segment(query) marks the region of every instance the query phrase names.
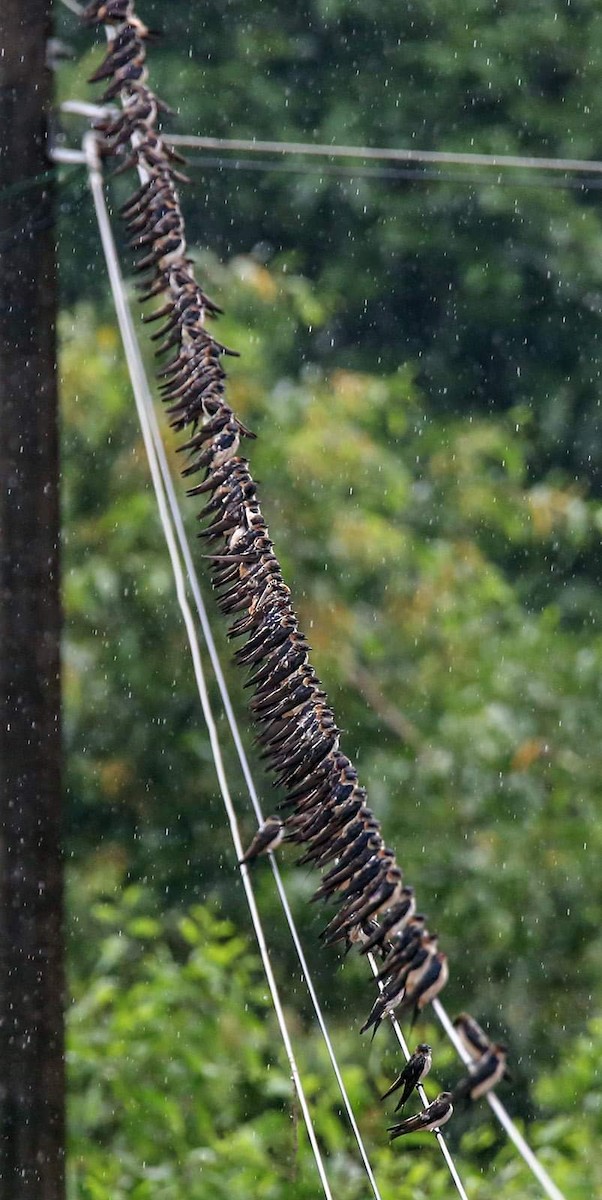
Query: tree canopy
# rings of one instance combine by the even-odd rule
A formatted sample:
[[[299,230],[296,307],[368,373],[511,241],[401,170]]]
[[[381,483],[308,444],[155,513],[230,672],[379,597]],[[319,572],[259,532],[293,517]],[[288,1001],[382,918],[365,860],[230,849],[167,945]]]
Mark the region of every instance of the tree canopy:
[[[194,155],[184,201],[200,276],[225,309],[219,335],[243,355],[230,369],[229,395],[238,415],[260,435],[250,452],[270,527],[319,669],[374,807],[450,956],[449,1008],[467,1008],[512,1045],[514,1083],[503,1097],[525,1119],[567,1198],[595,1195],[599,1109],[594,1092],[601,1042],[597,1005],[602,969],[599,929],[601,636],[598,345],[601,239],[594,178],[448,167],[364,171],[365,165],[217,157]],[[223,820],[88,202],[73,175],[67,182],[61,243],[64,289],[62,328],[67,729],[72,933],[73,1195],[104,1199],[217,1195],[304,1195],[309,1164],[293,1150],[290,1088],[275,1049],[228,834]],[[166,31],[150,52],[153,81],[177,112],[177,130],[231,136],[594,158],[601,156],[594,108],[600,70],[599,12],[593,3],[414,5],[338,3],[192,5],[144,5],[143,17]],[[370,1054],[356,1034],[371,1002],[367,972],[316,950],[322,916],[307,909],[313,882],[284,850],[285,876],[389,1194],[442,1196],[447,1186],[437,1159],[385,1148],[385,1115],[375,1096],[395,1067],[383,1033]],[[481,1108],[458,1126],[463,1166],[475,1197],[489,1195],[493,1168],[508,1195],[536,1196]],[[320,1101],[320,1131],[340,1171],[340,1195],[358,1196],[334,1093]],[[61,13],[60,22],[79,57],[62,68],[61,96],[83,95],[100,50]],[[267,873],[258,870],[258,887],[283,979],[295,970]],[[254,751],[241,677],[227,670],[263,791],[271,798]],[[321,1050],[307,1033],[308,1064],[317,1092],[326,1088]],[[245,829],[254,827],[229,745],[227,762]],[[439,1040],[434,1075],[446,1082],[457,1068]],[[296,1021],[307,1032],[310,1018],[299,989]],[[195,507],[182,500],[193,533]],[[78,123],[62,118],[70,138]]]

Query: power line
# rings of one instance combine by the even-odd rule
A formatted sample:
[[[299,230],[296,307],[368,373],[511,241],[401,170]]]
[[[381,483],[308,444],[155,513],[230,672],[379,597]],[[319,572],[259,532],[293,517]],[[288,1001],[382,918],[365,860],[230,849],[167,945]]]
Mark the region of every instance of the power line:
[[[158,424],[146,375],[140,363],[144,381],[144,403],[172,517],[203,634],[227,719],[258,824],[263,823],[263,814],[229,694],[199,583]],[[298,957],[302,972],[341,1094],[354,1136],[376,1200],[381,1199],[367,1153],[362,1139],[314,986],[275,857],[270,855],[271,866],[281,904]]]
[[[441,1147],[446,1159],[448,1166],[456,1184],[458,1187],[458,1181],[462,1189],[462,1185],[457,1174],[453,1161],[450,1156],[445,1143],[441,1137]],[[400,1041],[400,1044],[407,1058],[409,1056],[409,1052],[406,1044],[400,1029],[398,1027],[396,1030],[396,1035]],[[536,1163],[539,1170],[537,1173],[541,1181],[541,1175],[541,1171],[545,1177],[545,1173],[543,1170],[534,1158],[528,1147],[526,1147],[526,1143],[524,1143],[528,1154],[531,1155],[531,1159]],[[562,1195],[558,1192],[552,1192],[547,1189],[548,1195],[552,1196],[554,1200],[555,1200]],[[505,1128],[507,1128],[506,1124],[503,1118],[498,1114],[498,1119],[500,1119]],[[511,1125],[510,1119],[505,1112],[506,1111],[502,1109],[506,1119]],[[513,1139],[522,1153],[523,1153],[520,1144],[516,1142],[516,1139]],[[373,963],[373,969],[376,964]],[[461,1195],[466,1193],[460,1192]],[[101,188],[101,196],[102,194],[102,186]],[[104,195],[103,197],[103,204],[104,202]],[[424,1099],[426,1102],[426,1095]],[[551,1185],[552,1187],[555,1185]],[[108,221],[108,215],[107,218]],[[198,642],[197,645],[198,648]],[[394,1025],[395,1028],[395,1022]],[[369,1163],[368,1166],[369,1169]]]
[[[326,163],[320,166],[272,159],[234,158],[211,155],[187,156],[187,167],[209,170],[310,175],[318,177],[330,177],[346,181],[357,179],[396,180],[427,184],[434,183],[454,183],[476,186],[493,186],[513,189],[522,188],[552,188],[556,190],[595,191],[602,189],[602,178],[560,178],[533,175],[529,178],[504,178],[488,179],[465,171],[455,172],[419,167],[411,168],[351,166],[347,167]],[[50,153],[54,161],[78,163],[83,161],[81,150],[58,147]]]
[[[424,167],[416,168],[341,167],[330,164],[311,166],[305,163],[279,162],[275,160],[231,159],[204,155],[195,157],[188,156],[186,160],[187,166],[224,170],[270,173],[284,173],[333,177],[349,180],[360,178],[409,181],[419,183],[460,183],[465,185],[513,188],[548,188],[579,191],[598,190],[602,189],[602,179],[561,179],[556,177],[506,178],[499,177],[494,180],[463,172],[454,172],[430,169]]]
[[[494,1092],[489,1092],[486,1096],[487,1101],[494,1114],[543,1188],[550,1200],[566,1200],[563,1194],[556,1186],[541,1163],[523,1137],[502,1103]],[[459,1056],[465,1065],[474,1065],[473,1060],[462,1043],[444,1007],[437,997],[432,1001],[433,1011]]]
[[[301,155],[413,163],[431,163],[489,167],[497,169],[517,168],[531,170],[602,173],[602,161],[532,156],[483,154],[474,152],[461,152],[395,148],[379,148],[333,144],[295,142],[252,139],[233,139],[163,133],[165,143],[175,146],[212,150],[223,150],[262,153],[301,154]]]
[[[523,166],[531,169],[535,167],[560,170],[585,170],[585,164],[579,160],[532,160],[515,156],[503,156],[503,160],[490,155],[467,155],[452,154],[447,156],[439,152],[393,151],[389,153],[369,148],[338,147],[312,146],[301,143],[249,143],[231,139],[187,139],[175,137],[171,140],[173,144],[200,146],[202,148],[209,148],[245,149],[255,152],[259,149],[269,152],[279,151],[283,153],[322,154],[338,157],[356,157],[388,159],[392,161],[419,162],[449,162],[466,164],[467,160],[473,164],[485,166]],[[587,164],[588,169],[595,171],[602,168],[602,164]],[[102,184],[97,162],[98,185],[102,194]],[[399,1036],[405,1048],[406,1057],[409,1053],[400,1030]],[[216,769],[219,764],[216,758]],[[189,609],[188,616],[192,620]],[[214,728],[216,740],[217,734]]]
[[[104,197],[97,156],[88,150],[89,176],[115,303],[146,448],[148,455],[147,434],[152,444],[152,452],[159,478],[162,499],[161,503],[151,459],[151,471],[176,582],[176,588],[185,623],[196,675],[198,666],[202,671],[198,642],[189,607],[182,604],[183,575],[167,508],[169,506],[206,641],[238,755],[258,821],[262,822],[263,818],[257,794],[236,721],[200,590],[161,438],[124,290]],[[380,1200],[380,1193],[353,1112],[323,1015],[316,994],[276,861],[269,855],[278,892],[301,965],[304,977],[367,1174],[376,1200]],[[217,733],[209,704],[203,678],[203,693],[196,677],[214,756],[217,748],[216,769],[239,861],[243,852],[223,766]],[[468,1199],[442,1134],[437,1133],[436,1137],[462,1200]],[[407,1059],[409,1052],[400,1030],[397,1031]],[[243,879],[251,886],[246,866],[242,863]],[[170,540],[165,529],[165,518],[168,523]],[[88,138],[94,143],[94,135],[89,133]],[[423,1104],[429,1102],[422,1092]],[[144,410],[144,424],[140,409]]]
[[[258,820],[262,821],[262,815],[253,781],[227,691],[216,648],[212,637],[189,549],[187,545],[187,570],[201,620],[208,643],[210,655],[245,778]],[[293,938],[318,1019],[331,1059],[356,1138],[367,1170],[371,1170],[344,1087],[340,1072],[306,964],[276,862],[271,856],[271,861],[277,888]],[[555,1186],[522,1137],[504,1108],[494,1095],[487,1098],[495,1114],[552,1200],[563,1200],[562,1194]],[[439,1020],[448,1034],[453,1027],[442,1005],[438,1001],[433,1006]],[[406,1059],[409,1053],[405,1040],[396,1022],[392,1022]],[[455,1171],[453,1160],[450,1167],[446,1143],[441,1137],[441,1146],[451,1172]],[[182,524],[178,535],[181,547],[186,537]],[[181,515],[173,492],[173,500],[181,522]],[[457,1039],[451,1038],[458,1049]],[[79,161],[71,157],[71,151],[69,161]],[[104,196],[101,189],[102,200],[104,206]]]
[[[95,135],[89,132],[84,140],[88,165],[88,176],[116,309],[161,521],[174,575],[177,596],[188,638],[197,687],[209,736],[220,791],[227,815],[238,862],[244,852],[223,763],[220,744],[207,690],[194,620],[188,603],[184,578],[175,537],[170,522],[169,511],[144,400],[145,380],[142,362],[127,303],[103,192],[103,186]],[[260,916],[257,907],[250,875],[246,864],[240,864],[241,876],[262,961],[293,1081],[305,1122],[318,1173],[326,1200],[333,1199],[302,1083],[272,968]]]
[[[478,166],[500,170],[515,169],[572,173],[602,174],[602,160],[590,160],[545,156],[498,155],[473,152],[461,152],[398,148],[392,147],[379,148],[338,144],[314,143],[256,139],[224,138],[185,134],[173,134],[163,131],[162,136],[167,145],[217,151],[242,152],[255,154],[266,153],[331,158],[354,158],[366,161],[385,161],[403,163]],[[96,105],[80,100],[66,102],[60,106],[62,112],[98,118],[114,115],[119,111],[112,105]]]

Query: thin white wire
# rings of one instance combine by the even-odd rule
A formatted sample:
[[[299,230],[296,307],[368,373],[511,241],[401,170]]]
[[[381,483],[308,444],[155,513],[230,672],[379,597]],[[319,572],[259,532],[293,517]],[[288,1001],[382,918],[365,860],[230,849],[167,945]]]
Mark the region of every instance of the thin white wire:
[[[142,400],[144,404],[153,443],[193,596],[228,722],[257,820],[261,824],[263,815],[235,716],[205,607],[156,417],[143,365],[138,352],[138,368],[141,374]],[[308,967],[275,858],[270,854],[271,865],[278,893],[306,983],[349,1119],[376,1200],[380,1200],[380,1195],[346,1089]],[[512,1121],[507,1111],[496,1096],[489,1094],[488,1100],[495,1115],[541,1184],[551,1200],[565,1200]],[[443,1007],[437,999],[433,1006],[442,1026],[465,1061],[469,1060]],[[438,1132],[436,1136],[456,1186],[463,1188],[444,1139]],[[393,1027],[405,1057],[409,1059],[409,1051],[398,1022],[392,1020]],[[137,347],[129,309],[126,305],[130,333]],[[373,957],[369,956],[373,973],[378,972]],[[428,1103],[426,1093],[419,1089],[423,1103]],[[101,187],[102,204],[105,208],[104,194]]]
[[[151,394],[134,331],[130,311],[123,291],[124,311],[127,317],[132,341],[136,345],[141,395],[143,400],[163,481],[203,634],[234,743],[258,823],[263,824],[263,815],[251,771],[242,741],[199,583],[155,412]],[[275,858],[270,854],[271,867],[280,900],[319,1025],[349,1120],[375,1199],[382,1200],[349,1098],[313,983]],[[115,256],[116,252],[104,199],[104,192],[100,189]],[[146,170],[138,163],[138,175],[143,184],[148,178]],[[112,27],[104,25],[107,41],[113,40],[115,33]],[[137,145],[138,136],[134,133],[131,144]]]
[[[469,1200],[446,1142],[440,1130],[434,1130],[433,1132],[457,1190],[462,1200]],[[408,1045],[401,1029],[395,1017],[391,1016],[390,1021],[407,1063],[411,1057]],[[375,978],[379,975],[379,969],[373,955],[370,951],[367,956],[369,964]],[[416,1090],[425,1108],[430,1103],[422,1085],[418,1083]],[[381,993],[384,989],[384,984],[377,980],[378,987]]]
[[[489,1092],[486,1098],[494,1114],[551,1200],[565,1200],[564,1195],[554,1183],[519,1131],[503,1104],[493,1092]],[[445,1009],[437,997],[432,1002],[433,1011],[462,1061],[469,1066],[473,1061],[460,1039]]]
[[[99,169],[95,135],[89,134],[84,139],[84,159],[90,164],[93,157],[100,180],[99,194],[116,263],[125,320],[128,326],[142,385],[140,397],[148,420],[149,429],[195,603],[222,701],[252,804],[259,823],[263,822],[263,815],[240,734],[201,592],[146,378],[125,296],[106,208]],[[342,157],[389,158],[393,161],[433,161],[537,169],[602,171],[602,162],[572,159],[543,159],[530,157],[459,154],[444,152],[368,148],[236,139],[201,138],[188,135],[175,135],[164,139],[174,144],[221,148],[331,155]],[[349,1099],[308,967],[275,858],[270,854],[271,866],[280,900],[354,1135],[376,1200],[381,1199]],[[487,1099],[494,1114],[551,1200],[565,1200],[495,1094],[489,1092]],[[470,1061],[441,1002],[436,997],[432,1004],[436,1016],[464,1062]],[[444,1138],[437,1130],[435,1134],[457,1188],[465,1198],[465,1193]],[[64,104],[64,110],[94,115],[97,106],[75,101]],[[399,1023],[392,1016],[391,1023],[407,1061],[411,1056]],[[83,12],[76,0],[61,0],[74,11]],[[82,161],[75,157],[63,157],[60,150],[56,154],[57,161]],[[372,955],[368,955],[373,974],[379,973]],[[423,1103],[429,1102],[421,1085],[417,1089]],[[108,41],[115,37],[112,28],[104,26]],[[145,173],[139,168],[139,174],[143,180]]]
[[[170,470],[143,363],[138,352],[136,368],[139,376],[139,386],[165,490],[196,609],[225,712],[254,811],[259,825],[263,823],[264,817],[236,719],[199,583]],[[333,1070],[366,1173],[376,1200],[382,1200],[367,1152],[358,1126],[313,982],[275,858],[270,854],[271,867],[280,901]],[[131,337],[137,345],[129,308],[126,304]],[[139,168],[139,174],[144,182],[145,174]],[[101,199],[105,208],[104,194]]]
[[[158,425],[123,286],[105,202],[94,134],[88,134],[84,140],[95,207],[100,226],[99,210],[105,219],[100,229],[123,341],[130,372],[140,419],[142,424],[141,408],[144,412],[143,434],[148,454],[147,435],[152,443],[153,459],[160,476],[160,484],[164,507],[166,493],[191,588],[223,703],[250,796],[259,824],[263,822],[263,815],[231,702],[207,615]],[[376,1200],[380,1200],[380,1194],[346,1089],[308,967],[276,861],[270,854],[272,870],[278,892],[318,1021],[363,1163]],[[435,1134],[462,1199],[467,1198],[444,1140],[440,1134]],[[180,589],[176,578],[178,594],[194,659],[194,645],[180,596]],[[243,850],[240,842],[235,844],[238,860],[242,857]],[[403,1036],[399,1030],[405,1055],[410,1057]],[[162,523],[169,520],[168,513],[160,511]],[[223,765],[218,743],[219,766],[223,774]],[[170,525],[169,529],[176,557],[175,541]],[[231,805],[225,774],[223,781]],[[168,541],[174,574],[176,569]],[[198,654],[198,643],[193,625],[194,637]],[[186,601],[186,608],[192,622],[192,615]],[[114,276],[112,269],[116,264],[117,272]],[[153,471],[153,482],[159,498]],[[215,752],[208,722],[212,748]],[[376,965],[370,955],[373,970]],[[208,715],[203,704],[205,719]],[[93,153],[95,166],[91,165]],[[219,769],[218,776],[223,791]]]
[[[381,148],[318,143],[291,142],[271,140],[218,138],[163,132],[162,136],[166,144],[197,149],[306,155],[315,157],[344,158],[410,163],[431,163],[443,165],[483,166],[498,169],[542,170],[573,173],[588,172],[595,174],[602,173],[602,160],[587,160],[550,157],[482,154],[466,152],[438,151],[389,147]],[[95,105],[84,101],[72,100],[61,103],[61,112],[99,117],[118,111],[112,105]]]
[[[176,542],[172,529],[158,462],[143,400],[139,371],[142,366],[139,349],[129,318],[122,280],[104,198],[102,177],[97,152],[95,135],[91,133],[83,138],[88,164],[88,175],[122,338],[130,367],[134,394],[162,524],[175,580],[177,596],[188,638],[197,686],[209,735],[219,787],[227,814],[237,859],[241,860],[244,851],[224,769],[219,739],[212,712],[204,675],[194,620],[187,600],[185,584]],[[327,1200],[333,1200],[300,1076],[273,972],[247,865],[240,864],[242,880],[271,996],[290,1067],[292,1078],[299,1100],[323,1190]]]
[[[426,150],[403,148],[387,148],[249,139],[229,139],[193,135],[165,134],[164,138],[168,144],[192,148],[267,153],[298,154],[323,157],[348,158],[410,163],[428,163],[491,167],[496,169],[515,168],[538,170],[602,173],[602,161],[546,157]]]

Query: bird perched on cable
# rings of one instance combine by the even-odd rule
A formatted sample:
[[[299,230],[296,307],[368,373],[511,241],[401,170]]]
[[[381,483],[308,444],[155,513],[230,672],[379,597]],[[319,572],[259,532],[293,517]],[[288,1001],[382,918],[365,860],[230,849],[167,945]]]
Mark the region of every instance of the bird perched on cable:
[[[415,1132],[428,1132],[440,1129],[451,1117],[453,1113],[452,1094],[448,1092],[443,1092],[438,1095],[436,1099],[421,1112],[413,1117],[408,1118],[389,1128],[390,1140]]]
[[[468,1012],[462,1012],[454,1019],[453,1024],[460,1039],[465,1048],[474,1060],[479,1060],[494,1044],[476,1020]],[[506,1067],[503,1078],[511,1079],[511,1074]]]
[[[243,857],[239,861],[239,865],[250,862],[261,855],[274,850],[282,843],[284,835],[284,822],[276,816],[269,816],[265,821],[253,838]]]
[[[496,1086],[503,1077],[506,1069],[507,1046],[501,1043],[492,1043],[487,1051],[469,1069],[469,1074],[460,1081],[453,1090],[453,1097],[454,1101],[462,1099],[468,1102],[473,1102],[484,1096]]]
[[[416,906],[413,886],[406,885],[402,888],[398,902],[388,908],[377,924],[377,928],[359,952],[363,954],[369,953],[376,946],[384,947],[385,940],[390,939],[391,935],[402,930],[410,921],[415,911]]]
[[[412,1092],[430,1071],[432,1064],[432,1049],[427,1043],[420,1043],[402,1070],[393,1083],[380,1099],[384,1100],[399,1088],[404,1087],[401,1096],[394,1111],[398,1112],[404,1107]]]
[[[417,977],[413,980],[411,972],[406,981],[406,992],[402,1001],[402,1008],[408,1008],[413,1007],[412,1025],[428,1003],[436,997],[448,981],[449,973],[447,955],[439,952],[419,968]]]
[[[379,994],[374,1003],[367,1019],[360,1029],[361,1034],[373,1027],[373,1039],[380,1025],[387,1016],[391,1017],[402,1002],[405,995],[405,981],[394,978],[388,986]]]

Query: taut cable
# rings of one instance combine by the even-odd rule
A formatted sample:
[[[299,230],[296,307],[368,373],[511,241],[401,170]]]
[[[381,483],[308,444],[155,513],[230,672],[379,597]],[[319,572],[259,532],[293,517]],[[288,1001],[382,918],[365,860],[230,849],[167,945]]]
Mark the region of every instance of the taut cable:
[[[133,331],[106,206],[95,134],[89,132],[83,140],[87,159],[89,180],[114,301],[131,377],[133,390],[161,520],[173,571],[177,596],[189,642],[196,682],[209,736],[220,792],[223,800],[238,862],[244,851],[225,773],[219,740],[206,685],[194,620],[187,600],[185,583],[175,538],[170,524],[168,507],[144,402],[144,373],[138,345]],[[245,864],[240,864],[241,877],[270,993],[288,1060],[294,1086],[304,1118],[311,1147],[326,1200],[333,1199],[288,1030],[273,971],[248,869]]]

